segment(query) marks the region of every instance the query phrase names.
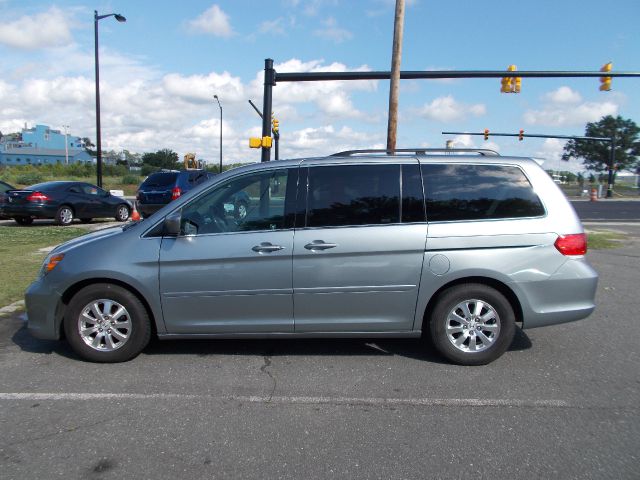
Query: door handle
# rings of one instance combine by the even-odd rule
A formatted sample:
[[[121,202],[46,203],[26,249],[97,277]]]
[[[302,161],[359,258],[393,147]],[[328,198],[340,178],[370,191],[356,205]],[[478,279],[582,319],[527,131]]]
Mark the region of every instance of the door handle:
[[[314,240],[314,241],[310,243],[305,245],[304,248],[313,251],[320,251],[332,248],[339,246],[338,245],[334,243],[327,243],[321,240]]]
[[[259,253],[269,253],[277,251],[282,250],[285,248],[283,247],[278,245],[274,245],[269,242],[263,242],[259,245],[255,245],[257,246],[252,247],[252,251]]]

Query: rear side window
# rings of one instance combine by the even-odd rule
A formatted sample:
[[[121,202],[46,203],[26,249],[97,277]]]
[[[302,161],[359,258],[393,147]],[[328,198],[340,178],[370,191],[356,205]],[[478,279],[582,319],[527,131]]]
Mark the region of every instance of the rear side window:
[[[309,170],[308,191],[307,227],[370,225],[398,223],[400,219],[400,165],[342,165],[336,166],[311,167]]]
[[[151,174],[143,183],[142,186],[151,187],[165,187],[174,184],[178,175],[178,172],[159,172]]]
[[[518,167],[494,165],[434,164],[422,164],[422,170],[428,222],[443,221],[482,220],[533,217],[544,215],[544,208],[525,175]]]

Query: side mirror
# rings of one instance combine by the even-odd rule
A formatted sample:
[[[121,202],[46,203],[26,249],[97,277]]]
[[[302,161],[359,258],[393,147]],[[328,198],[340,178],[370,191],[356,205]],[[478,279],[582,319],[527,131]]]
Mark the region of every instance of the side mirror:
[[[180,235],[181,223],[181,209],[179,209],[166,216],[163,223],[163,235],[176,237]]]

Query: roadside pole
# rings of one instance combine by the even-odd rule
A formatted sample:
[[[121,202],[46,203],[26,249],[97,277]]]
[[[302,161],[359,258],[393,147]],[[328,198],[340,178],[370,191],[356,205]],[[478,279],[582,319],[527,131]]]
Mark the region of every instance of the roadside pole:
[[[389,99],[389,109],[387,139],[387,151],[390,155],[395,151],[397,138],[397,125],[398,105],[400,74],[400,69],[402,53],[403,26],[404,20],[404,0],[396,0],[393,43],[392,50],[392,58]]]

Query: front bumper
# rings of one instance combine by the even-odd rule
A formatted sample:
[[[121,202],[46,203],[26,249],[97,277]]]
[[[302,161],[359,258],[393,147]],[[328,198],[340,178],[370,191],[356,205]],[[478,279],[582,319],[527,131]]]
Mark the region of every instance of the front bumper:
[[[27,313],[27,327],[30,334],[37,338],[51,340],[56,340],[60,338],[61,328],[61,324],[64,312],[64,306],[62,302],[60,294],[45,284],[42,279],[38,279],[29,286],[25,294],[25,301]]]

